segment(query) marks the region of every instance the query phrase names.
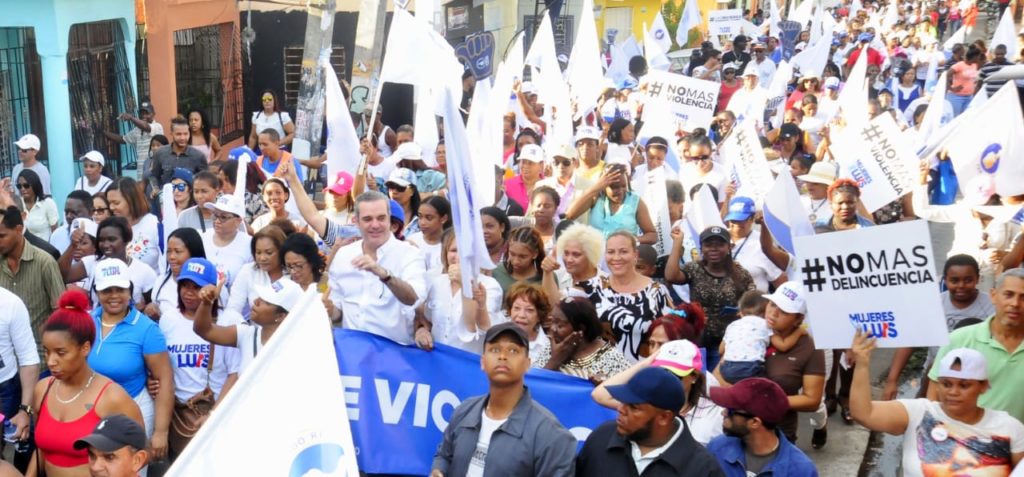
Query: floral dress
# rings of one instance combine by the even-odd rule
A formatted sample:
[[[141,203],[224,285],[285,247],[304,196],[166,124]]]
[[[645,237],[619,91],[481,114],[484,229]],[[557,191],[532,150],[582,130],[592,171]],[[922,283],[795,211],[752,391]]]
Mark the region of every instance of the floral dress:
[[[600,320],[608,324],[617,342],[615,346],[630,363],[638,362],[641,343],[652,322],[656,319],[669,313],[672,308],[671,300],[666,288],[657,282],[652,282],[636,293],[623,294],[614,290],[611,286],[609,277],[595,277],[595,278],[577,285],[595,306]]]

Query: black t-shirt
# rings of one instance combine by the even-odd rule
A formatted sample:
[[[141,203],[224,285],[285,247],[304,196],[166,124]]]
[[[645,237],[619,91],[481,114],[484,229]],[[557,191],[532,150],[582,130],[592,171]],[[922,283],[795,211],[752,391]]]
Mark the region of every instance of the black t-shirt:
[[[729,51],[722,56],[722,64],[727,64],[737,62],[737,61],[741,63],[741,70],[746,67],[746,65],[751,59],[751,55],[746,52],[740,52],[738,56],[734,51]]]

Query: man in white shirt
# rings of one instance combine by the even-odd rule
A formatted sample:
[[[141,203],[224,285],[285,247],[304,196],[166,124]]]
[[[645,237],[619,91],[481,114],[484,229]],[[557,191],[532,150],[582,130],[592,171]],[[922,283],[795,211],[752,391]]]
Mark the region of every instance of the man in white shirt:
[[[26,134],[14,143],[18,149],[18,155],[21,162],[13,166],[12,175],[12,184],[24,169],[30,169],[38,174],[43,186],[44,194],[51,195],[51,180],[48,170],[45,165],[38,161],[37,156],[41,146],[39,138],[33,134]],[[15,193],[20,196],[20,190],[15,187]]]
[[[766,45],[760,41],[753,44],[754,57],[752,61],[754,67],[758,78],[758,84],[761,88],[768,89],[777,68],[776,64],[771,59],[767,58]]]
[[[401,344],[413,344],[415,308],[426,298],[425,257],[419,249],[395,238],[390,229],[390,200],[380,192],[368,191],[358,197],[355,204],[356,220],[362,239],[339,249],[329,269],[330,300],[327,304],[332,321],[341,319],[344,328],[370,332],[390,339]]]
[[[759,132],[763,130],[765,106],[768,99],[768,94],[766,89],[760,86],[760,78],[756,65],[752,60],[743,71],[742,76],[743,86],[732,95],[726,109],[734,113],[737,119],[737,124],[748,119],[753,120],[755,128]]]
[[[585,192],[586,188],[578,186],[576,172],[579,163],[576,149],[569,145],[564,144],[554,148],[549,155],[553,163],[554,174],[550,177],[537,182],[536,187],[545,186],[553,188],[559,194],[560,200],[556,215],[563,216],[569,205],[575,198]]]
[[[31,326],[28,310],[20,298],[6,289],[0,287],[0,410],[16,428],[14,439],[25,440],[30,436],[31,409],[35,385],[39,378],[39,367],[40,359],[36,351],[36,345]]]
[[[233,194],[222,194],[215,203],[209,203],[204,207],[213,210],[213,228],[202,233],[203,243],[206,254],[206,258],[216,265],[217,269],[226,275],[228,287],[232,286],[243,265],[253,261],[250,244],[251,236],[244,232],[239,230],[241,222],[245,216],[245,207],[242,199]],[[222,297],[226,303],[227,299]]]

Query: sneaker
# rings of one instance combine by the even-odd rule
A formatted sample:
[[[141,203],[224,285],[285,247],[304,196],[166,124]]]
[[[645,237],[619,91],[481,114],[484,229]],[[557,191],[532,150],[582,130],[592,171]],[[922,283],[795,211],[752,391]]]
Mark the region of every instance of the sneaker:
[[[812,448],[816,450],[822,449],[826,445],[827,441],[827,428],[820,429],[815,429],[813,432],[811,444]]]

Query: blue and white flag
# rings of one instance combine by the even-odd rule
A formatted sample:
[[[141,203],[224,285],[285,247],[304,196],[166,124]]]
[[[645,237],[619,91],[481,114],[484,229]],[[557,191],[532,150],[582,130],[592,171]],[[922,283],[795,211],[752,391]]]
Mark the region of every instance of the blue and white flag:
[[[646,27],[646,23],[644,23],[644,56],[651,70],[668,71],[671,62],[667,55],[668,50],[662,46],[663,42],[656,37],[658,31],[653,26],[649,31]]]
[[[359,472],[343,391],[329,320],[315,287],[305,294],[216,409],[166,475],[170,477],[215,476],[357,476]],[[287,412],[273,412],[286,408]]]
[[[796,255],[794,241],[795,237],[814,234],[814,229],[803,206],[793,178],[787,171],[778,175],[772,188],[767,195],[763,207],[764,225],[768,228],[776,242],[791,255]]]
[[[971,115],[966,119],[958,122],[955,130],[951,131],[946,143],[962,192],[977,177],[983,177],[992,182],[996,193],[1003,197],[1024,194],[1024,140],[1024,123],[1016,84],[1010,80],[974,112],[964,112],[961,116]]]
[[[344,399],[358,452],[359,467],[365,472],[375,474],[428,475],[433,457],[454,409],[465,399],[488,393],[488,379],[481,370],[480,355],[438,344],[429,352],[410,346],[403,346],[373,334],[350,330],[334,329],[334,336],[337,361],[344,387]],[[589,397],[594,385],[583,379],[548,370],[531,369],[524,379],[532,399],[545,407],[582,443],[597,426],[615,417],[615,412],[599,406]],[[263,472],[251,474],[194,474],[199,475],[283,475],[287,474]],[[341,402],[342,395],[331,395]]]
[[[444,91],[444,123],[449,192],[448,196],[452,207],[452,219],[459,252],[463,294],[467,297],[472,297],[476,279],[481,270],[492,270],[495,266],[491,260],[490,255],[483,238],[483,228],[479,209],[492,203],[492,198],[481,198],[474,184],[474,166],[468,143],[466,132],[459,109],[459,103],[455,92],[450,88]],[[485,161],[476,165],[491,168],[490,164]]]
[[[662,52],[666,53],[670,51],[672,46],[672,40],[664,20],[662,13],[658,11],[648,32],[653,40],[657,42]]]

